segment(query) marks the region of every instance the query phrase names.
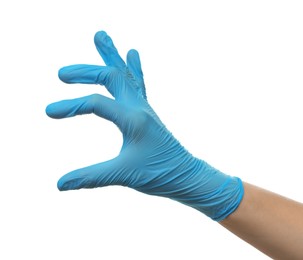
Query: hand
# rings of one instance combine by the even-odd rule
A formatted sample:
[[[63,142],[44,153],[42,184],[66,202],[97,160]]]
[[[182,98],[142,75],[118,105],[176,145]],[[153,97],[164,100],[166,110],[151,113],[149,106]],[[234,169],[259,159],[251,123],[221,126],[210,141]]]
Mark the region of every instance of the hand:
[[[103,84],[115,99],[96,94],[71,100],[65,100],[51,104],[46,109],[47,116],[57,119],[93,113],[116,124],[122,133],[123,137],[123,144],[119,155],[111,160],[73,171],[62,177],[58,182],[58,190],[65,190],[101,187],[111,185],[123,185],[151,195],[155,195],[167,197],[197,209],[213,219],[219,221],[231,214],[238,206],[243,196],[243,189],[241,180],[224,174],[210,166],[205,162],[192,156],[172,135],[160,120],[147,101],[139,54],[134,50],[130,50],[127,55],[127,65],[121,58],[111,39],[106,33],[101,31],[95,35],[95,43],[98,51],[107,66],[87,65],[74,65],[62,68],[59,72],[60,79],[66,83]]]

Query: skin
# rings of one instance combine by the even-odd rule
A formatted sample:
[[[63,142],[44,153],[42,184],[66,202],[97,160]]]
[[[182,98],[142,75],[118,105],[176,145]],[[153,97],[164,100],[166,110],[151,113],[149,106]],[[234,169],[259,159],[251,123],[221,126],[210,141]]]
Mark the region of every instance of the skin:
[[[303,259],[303,204],[245,182],[244,185],[244,197],[237,210],[219,223],[224,227],[265,254],[275,259]]]

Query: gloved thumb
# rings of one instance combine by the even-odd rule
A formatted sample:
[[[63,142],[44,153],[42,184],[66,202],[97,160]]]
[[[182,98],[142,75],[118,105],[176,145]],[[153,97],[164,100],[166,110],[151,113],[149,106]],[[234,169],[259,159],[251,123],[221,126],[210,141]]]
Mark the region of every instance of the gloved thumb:
[[[58,189],[61,191],[82,189],[83,188],[91,188],[102,187],[112,185],[117,185],[128,186],[129,182],[123,175],[123,168],[120,167],[119,158],[115,158],[108,161],[83,168],[68,173],[60,178],[57,184]]]

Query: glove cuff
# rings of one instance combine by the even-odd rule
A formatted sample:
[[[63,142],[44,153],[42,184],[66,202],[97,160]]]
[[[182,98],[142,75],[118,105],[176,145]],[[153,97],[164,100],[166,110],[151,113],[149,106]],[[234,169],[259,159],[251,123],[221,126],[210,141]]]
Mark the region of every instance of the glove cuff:
[[[219,222],[223,220],[231,214],[237,209],[241,202],[243,198],[244,193],[244,189],[242,181],[241,178],[228,176],[228,179],[226,184],[222,185],[215,197],[212,199],[214,203],[214,205],[210,208],[212,209],[208,212],[208,216],[214,220]]]
[[[189,178],[182,183],[188,188],[182,190],[182,194],[174,194],[173,199],[196,209],[203,213],[215,221],[221,221],[224,219],[236,210],[241,202],[244,194],[244,190],[242,181],[240,178],[227,175],[212,167],[204,161],[194,158],[195,162],[191,164],[193,166],[188,174]]]

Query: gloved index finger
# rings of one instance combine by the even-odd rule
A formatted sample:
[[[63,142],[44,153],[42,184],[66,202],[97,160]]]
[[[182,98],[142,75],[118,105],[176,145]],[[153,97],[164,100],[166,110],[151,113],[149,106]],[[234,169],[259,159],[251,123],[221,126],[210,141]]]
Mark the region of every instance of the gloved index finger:
[[[120,92],[119,90],[121,86],[117,86],[114,84],[112,84],[112,79],[111,75],[113,71],[117,70],[116,68],[105,66],[92,65],[82,64],[75,64],[77,65],[72,65],[64,67],[60,69],[58,75],[61,80],[66,83],[72,84],[76,83],[85,84],[99,84],[105,86],[108,91],[110,92],[113,97],[118,98]]]
[[[76,65],[72,65],[64,67],[60,69],[58,75],[60,79],[61,80],[66,83],[71,83],[94,84],[98,84],[105,85],[108,73],[110,73],[110,68],[103,66],[94,65],[80,64],[74,64]]]
[[[106,65],[118,68],[125,68],[126,66],[125,62],[123,60],[120,56],[116,48],[113,43],[112,39],[108,36],[106,32],[102,31],[100,31],[95,34],[94,41],[97,49],[99,53],[104,61]]]
[[[82,97],[68,100],[64,100],[60,101],[50,104],[46,107],[46,113],[49,117],[57,119],[72,117],[74,116],[93,113],[103,118],[116,123],[117,124],[116,120],[117,116],[122,110],[119,104],[112,99],[99,94],[94,94]]]

